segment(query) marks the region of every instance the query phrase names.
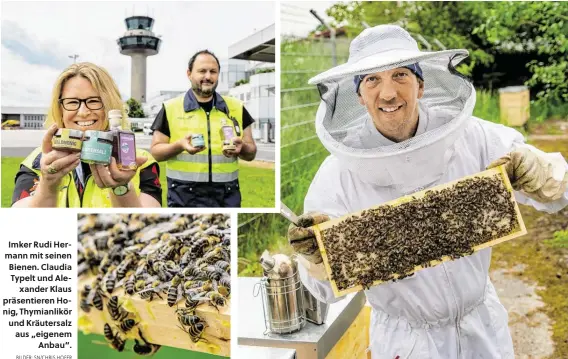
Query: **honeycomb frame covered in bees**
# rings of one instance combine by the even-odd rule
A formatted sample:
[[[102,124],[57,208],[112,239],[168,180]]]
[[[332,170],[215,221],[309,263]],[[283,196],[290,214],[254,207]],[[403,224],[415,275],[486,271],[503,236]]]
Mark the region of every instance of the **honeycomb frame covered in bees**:
[[[354,213],[313,226],[325,269],[336,297],[366,289],[390,280],[399,280],[425,268],[464,256],[523,235],[527,232],[506,171],[501,166],[405,196],[365,210]]]

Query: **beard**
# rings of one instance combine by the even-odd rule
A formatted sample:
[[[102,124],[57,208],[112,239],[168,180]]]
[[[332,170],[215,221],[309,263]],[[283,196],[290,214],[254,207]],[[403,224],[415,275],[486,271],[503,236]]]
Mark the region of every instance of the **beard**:
[[[212,88],[210,89],[203,89],[201,81],[200,83],[195,83],[195,85],[192,81],[192,90],[198,95],[202,97],[208,97],[212,96],[215,91],[217,87],[218,83],[214,83]]]

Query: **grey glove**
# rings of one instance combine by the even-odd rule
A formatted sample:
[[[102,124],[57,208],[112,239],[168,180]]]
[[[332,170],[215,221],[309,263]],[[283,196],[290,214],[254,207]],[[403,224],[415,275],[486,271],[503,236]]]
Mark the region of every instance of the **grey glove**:
[[[565,171],[563,163],[554,163],[533,152],[528,148],[522,147],[513,151],[491,163],[487,168],[492,168],[500,165],[504,165],[513,188],[521,191],[530,198],[542,203],[547,203],[561,198],[567,189],[568,181],[568,172]],[[555,170],[563,173],[562,178],[554,178],[553,174]]]
[[[312,212],[300,216],[298,219],[298,226],[291,224],[288,229],[287,237],[290,244],[293,247],[294,251],[302,255],[306,259],[315,264],[319,264],[323,262],[314,233],[310,228],[306,228],[329,220],[331,218],[323,213]]]

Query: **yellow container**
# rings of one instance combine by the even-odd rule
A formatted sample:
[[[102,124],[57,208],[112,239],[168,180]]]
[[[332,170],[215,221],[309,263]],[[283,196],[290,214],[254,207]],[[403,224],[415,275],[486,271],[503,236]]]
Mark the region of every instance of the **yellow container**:
[[[524,125],[528,120],[530,116],[530,94],[529,89],[525,86],[512,86],[500,89],[499,88],[500,110],[500,119],[502,123],[511,126],[519,127]]]

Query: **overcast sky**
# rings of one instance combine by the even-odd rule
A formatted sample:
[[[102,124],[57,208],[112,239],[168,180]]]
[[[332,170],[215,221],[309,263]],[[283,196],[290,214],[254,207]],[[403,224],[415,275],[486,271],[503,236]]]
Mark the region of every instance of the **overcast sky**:
[[[310,9],[314,9],[318,15],[324,19],[324,21],[332,21],[325,13],[325,11],[338,1],[304,1],[302,2],[282,2],[280,11],[281,21],[281,32],[285,35],[306,36],[311,31],[321,24],[309,11]]]
[[[2,1],[1,6],[1,46],[1,102],[3,106],[48,106],[52,87],[58,75],[74,61],[68,55],[79,54],[77,61],[90,61],[107,69],[117,83],[124,100],[130,98],[130,57],[120,54],[116,41],[126,30],[124,18],[134,15],[149,15],[155,19],[153,31],[156,35],[161,35],[162,42],[159,54],[147,58],[147,98],[150,99],[162,90],[185,90],[190,86],[185,74],[189,57],[197,51],[206,48],[212,51],[221,59],[227,58],[229,46],[274,23],[275,6],[273,2],[9,2]]]

